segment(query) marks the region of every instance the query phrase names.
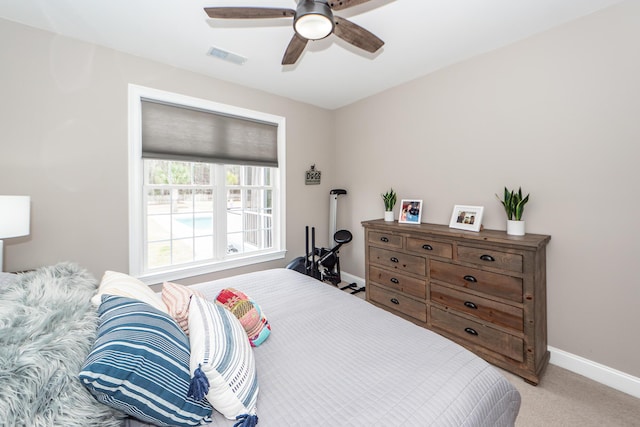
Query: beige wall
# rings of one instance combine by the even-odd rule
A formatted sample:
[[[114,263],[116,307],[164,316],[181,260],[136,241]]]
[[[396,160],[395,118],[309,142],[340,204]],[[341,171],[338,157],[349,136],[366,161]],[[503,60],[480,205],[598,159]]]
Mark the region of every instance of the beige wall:
[[[528,231],[553,236],[547,251],[549,345],[640,377],[638,327],[640,323],[640,277],[635,269],[640,261],[640,228],[633,219],[640,210],[638,193],[640,148],[640,2],[628,2],[531,38],[456,65],[339,110],[337,115],[338,177],[350,191],[340,221],[354,232],[354,244],[341,251],[343,270],[364,277],[362,220],[382,217],[383,204],[379,194],[392,186],[401,197],[424,199],[423,222],[448,224],[454,203],[485,206],[484,226],[495,229],[505,229],[505,215],[494,195],[506,186],[521,187],[532,195],[524,215]]]
[[[32,236],[5,241],[5,270],[18,270],[69,260],[80,263],[98,277],[105,269],[128,270],[127,163],[127,86],[128,82],[284,116],[287,120],[287,261],[303,252],[303,225],[316,225],[321,245],[326,243],[329,188],[345,187],[350,193],[340,200],[338,226],[352,230],[355,241],[341,250],[342,270],[364,277],[362,220],[381,217],[383,208],[380,193],[393,186],[401,197],[424,199],[424,222],[447,224],[454,204],[484,205],[486,228],[504,229],[505,216],[494,195],[505,186],[521,186],[532,195],[524,214],[528,231],[553,235],[548,251],[549,345],[640,377],[638,333],[640,282],[634,269],[640,258],[640,230],[628,216],[640,211],[638,192],[640,65],[638,53],[640,3],[629,2],[451,67],[334,112],[318,108],[0,20],[0,94],[0,194],[28,194],[32,196]],[[314,162],[323,173],[322,186],[304,186],[304,172]],[[276,261],[242,271],[285,265]],[[241,272],[225,271],[215,277]]]
[[[129,83],[155,88],[286,117],[287,130],[287,261],[304,253],[303,229],[306,224],[315,225],[324,245],[328,227],[328,195],[331,185],[333,163],[331,147],[334,139],[334,125],[332,112],[92,45],[65,38],[0,19],[0,94],[0,194],[26,194],[32,196],[32,220],[30,237],[5,240],[5,271],[16,271],[64,261],[77,262],[99,278],[106,269],[128,272],[127,92]],[[314,162],[323,173],[322,185],[304,186],[304,173]],[[285,265],[286,259],[245,269],[221,272],[216,277],[252,270]]]

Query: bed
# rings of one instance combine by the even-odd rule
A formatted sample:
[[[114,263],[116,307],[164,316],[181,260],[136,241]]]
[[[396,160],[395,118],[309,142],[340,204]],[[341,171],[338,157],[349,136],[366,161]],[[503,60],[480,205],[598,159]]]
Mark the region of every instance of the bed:
[[[272,328],[269,338],[261,345],[253,349],[260,387],[257,403],[259,427],[311,426],[513,426],[520,407],[520,394],[496,369],[469,351],[449,340],[378,308],[357,297],[294,271],[285,269],[272,269],[194,285],[208,299],[213,300],[222,288],[235,288],[245,293],[262,306]],[[236,423],[213,411],[211,426],[230,427]],[[148,425],[131,418],[119,421],[128,427],[139,427]],[[3,398],[7,395],[0,395],[0,410]]]

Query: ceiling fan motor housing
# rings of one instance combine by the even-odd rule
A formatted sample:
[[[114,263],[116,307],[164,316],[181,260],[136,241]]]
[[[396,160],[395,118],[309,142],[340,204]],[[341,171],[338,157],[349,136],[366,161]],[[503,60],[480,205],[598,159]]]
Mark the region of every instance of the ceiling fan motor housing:
[[[300,0],[294,17],[294,28],[297,34],[306,39],[311,40],[319,40],[325,38],[333,32],[335,24],[333,14],[327,2],[323,0]]]

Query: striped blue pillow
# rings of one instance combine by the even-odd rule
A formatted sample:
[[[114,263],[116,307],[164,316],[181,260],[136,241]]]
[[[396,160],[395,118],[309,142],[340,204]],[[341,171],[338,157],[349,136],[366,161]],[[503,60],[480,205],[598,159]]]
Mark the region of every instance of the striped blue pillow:
[[[120,296],[104,296],[99,309],[100,324],[96,341],[79,375],[80,380],[100,402],[120,410],[140,420],[160,426],[192,426],[211,421],[212,406],[205,400],[197,401],[187,397],[190,380],[189,366],[190,350],[188,338],[170,316],[142,301]]]

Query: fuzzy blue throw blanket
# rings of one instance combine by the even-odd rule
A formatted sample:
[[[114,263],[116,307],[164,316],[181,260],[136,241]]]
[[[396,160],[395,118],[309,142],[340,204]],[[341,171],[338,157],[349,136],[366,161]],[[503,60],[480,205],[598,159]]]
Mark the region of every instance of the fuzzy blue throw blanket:
[[[90,426],[113,427],[120,426],[124,415],[96,401],[80,382],[77,376],[96,336],[97,322],[97,311],[90,301],[97,288],[97,282],[86,272],[69,262],[23,274],[0,290],[0,424],[10,426]]]

